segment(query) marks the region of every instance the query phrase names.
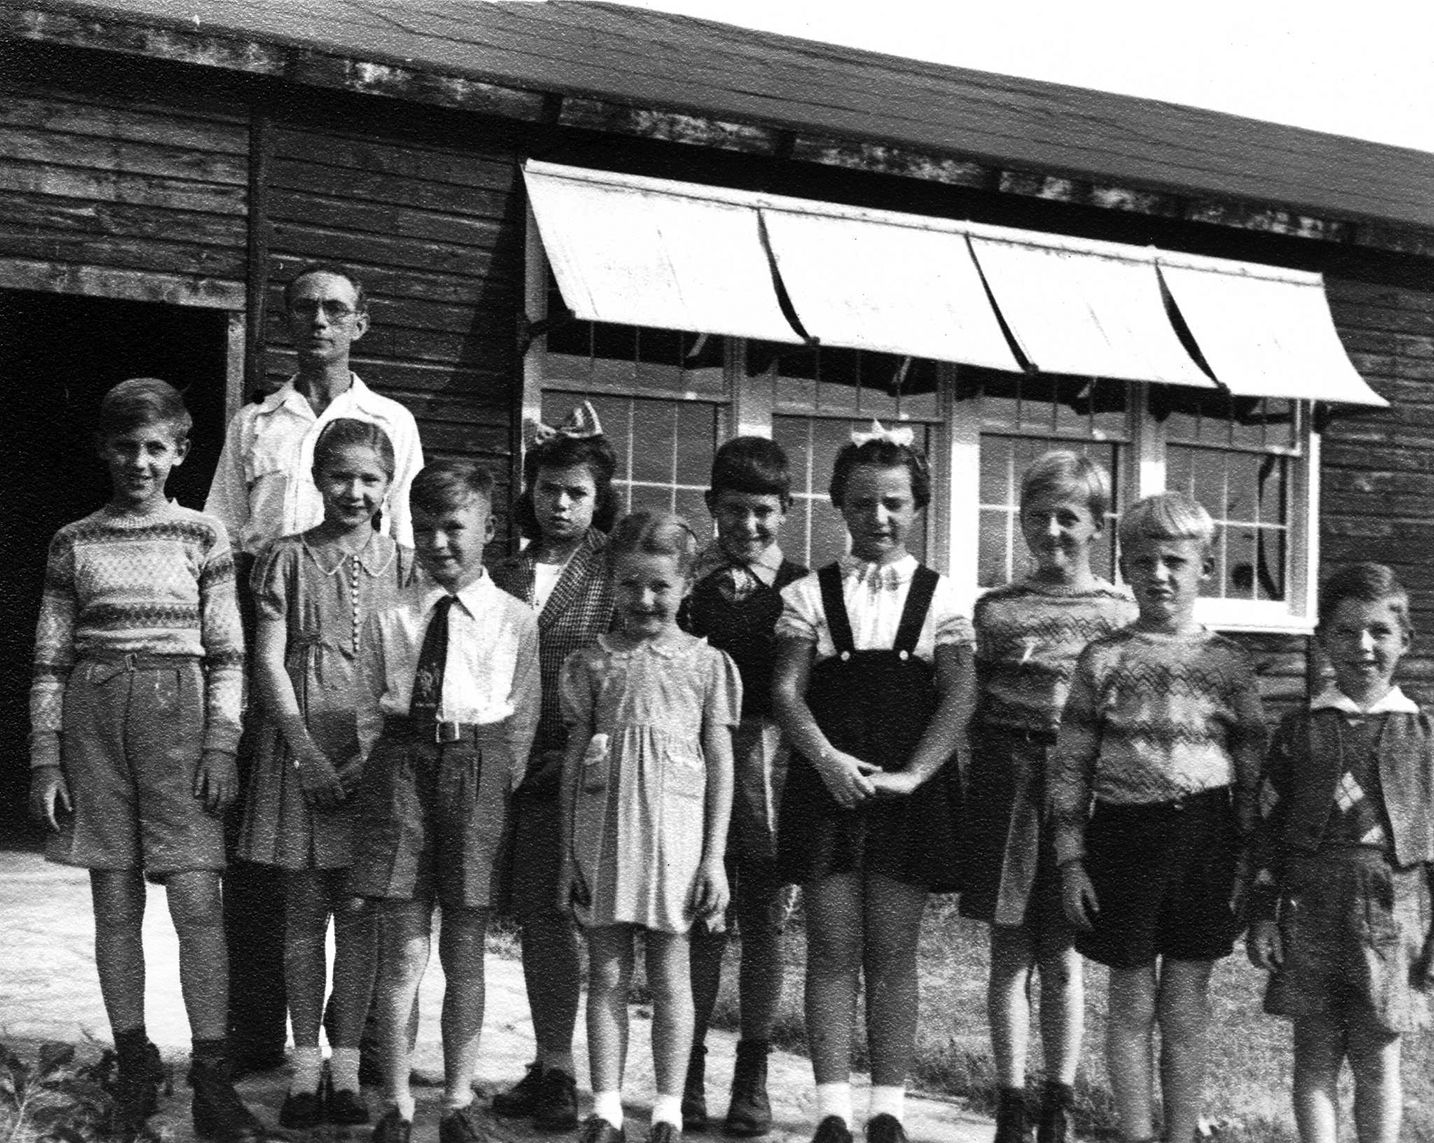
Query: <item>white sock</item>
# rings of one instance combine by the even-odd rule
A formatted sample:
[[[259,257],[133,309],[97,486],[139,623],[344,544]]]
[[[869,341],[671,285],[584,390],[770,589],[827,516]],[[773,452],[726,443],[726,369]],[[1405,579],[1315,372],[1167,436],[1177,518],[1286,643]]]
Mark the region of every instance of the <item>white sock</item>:
[[[360,1048],[333,1048],[331,1052],[330,1066],[334,1089],[358,1092],[360,1088],[359,1074],[360,1058]]]
[[[904,1085],[873,1085],[870,1089],[870,1105],[869,1116],[873,1118],[880,1114],[889,1114],[899,1122],[903,1122],[905,1089]]]
[[[321,1047],[315,1046],[295,1046],[291,1056],[293,1072],[289,1088],[290,1092],[297,1094],[306,1092],[311,1093],[317,1090],[322,1079],[323,1057]]]
[[[473,1102],[473,1090],[470,1083],[465,1083],[458,1092],[446,1091],[443,1100],[443,1109],[445,1113],[466,1108]]]
[[[623,1124],[623,1113],[620,1091],[605,1091],[593,1093],[593,1114],[609,1123],[615,1128],[621,1128]]]
[[[681,1096],[658,1093],[654,1099],[651,1120],[654,1125],[660,1122],[669,1124],[674,1127],[680,1132],[682,1127],[681,1104]]]
[[[537,1057],[543,1071],[556,1070],[575,1077],[575,1064],[573,1052],[569,1049],[562,1051],[551,1051],[539,1048]]]
[[[830,1116],[837,1115],[849,1129],[853,1118],[853,1109],[850,1082],[834,1082],[832,1083],[820,1083],[816,1085],[816,1106],[818,1123]]]
[[[389,1103],[398,1111],[400,1119],[410,1122],[414,1119],[416,1107],[415,1100],[410,1091],[406,1091],[401,1095],[395,1095]]]

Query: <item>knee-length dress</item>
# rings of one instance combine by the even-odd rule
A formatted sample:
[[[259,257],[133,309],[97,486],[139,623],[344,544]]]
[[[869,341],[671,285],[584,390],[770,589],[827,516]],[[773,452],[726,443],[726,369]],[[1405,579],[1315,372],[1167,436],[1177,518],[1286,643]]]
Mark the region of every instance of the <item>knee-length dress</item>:
[[[389,605],[413,575],[412,551],[375,532],[363,550],[350,556],[333,544],[315,544],[304,534],[282,537],[267,548],[257,561],[250,579],[259,620],[283,620],[286,631],[285,667],[311,738],[337,768],[358,754],[355,693],[358,638],[368,615]],[[352,862],[353,798],[327,811],[307,804],[290,749],[276,720],[260,709],[256,745],[238,851],[240,858],[289,870],[345,868]]]
[[[707,778],[701,735],[710,727],[731,728],[740,721],[741,681],[731,657],[700,639],[680,632],[660,640],[644,640],[625,650],[610,636],[600,636],[596,646],[573,653],[565,662],[561,684],[562,707],[570,734],[587,740],[574,805],[572,848],[577,868],[589,891],[589,903],[576,911],[579,923],[591,927],[628,923],[663,932],[687,932],[693,920],[693,892],[703,849]]]
[[[936,646],[972,644],[971,623],[957,612],[951,582],[909,556],[885,567],[847,557],[784,589],[785,610],[777,628],[778,637],[806,639],[817,645],[805,702],[833,747],[891,771],[905,768],[940,704],[934,664]],[[960,793],[959,775],[954,754],[908,798],[875,801],[856,809],[844,809],[834,800],[814,763],[796,754],[791,761],[778,825],[778,867],[785,882],[806,883],[836,873],[874,874],[942,893],[960,888],[957,825]]]

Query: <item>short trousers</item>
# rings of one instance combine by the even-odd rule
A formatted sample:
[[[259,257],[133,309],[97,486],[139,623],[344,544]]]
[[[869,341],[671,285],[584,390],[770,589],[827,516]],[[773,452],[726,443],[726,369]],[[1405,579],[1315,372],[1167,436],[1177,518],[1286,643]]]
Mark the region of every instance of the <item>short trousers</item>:
[[[1423,866],[1394,869],[1381,851],[1372,848],[1331,846],[1312,854],[1293,854],[1287,859],[1282,886],[1279,927],[1283,951],[1282,967],[1272,975],[1265,999],[1266,1012],[1292,1017],[1327,1014],[1338,1017],[1360,1008],[1382,1028],[1396,1034],[1428,1026],[1429,1004],[1422,982],[1424,945],[1429,921],[1428,891]]]
[[[52,861],[98,870],[142,869],[156,879],[175,873],[224,869],[225,863],[223,821],[207,811],[193,789],[201,756],[206,714],[205,677],[198,658],[143,656],[114,660],[85,659],[76,664],[67,681],[63,715],[62,764],[74,808],[59,833],[48,838],[45,855]]]
[[[365,764],[357,795],[357,821],[348,891],[365,897],[434,902],[449,908],[489,907],[497,895],[496,879],[505,864],[509,845],[511,752],[500,726],[481,728],[477,739],[440,744],[393,728],[391,719]]]
[[[1075,946],[1084,957],[1114,968],[1134,968],[1153,963],[1157,958],[1196,961],[1214,960],[1230,954],[1239,925],[1230,906],[1240,846],[1228,786],[1153,805],[1124,806],[1098,802],[1087,828],[1085,866],[1099,905],[1092,931],[1076,931]]]

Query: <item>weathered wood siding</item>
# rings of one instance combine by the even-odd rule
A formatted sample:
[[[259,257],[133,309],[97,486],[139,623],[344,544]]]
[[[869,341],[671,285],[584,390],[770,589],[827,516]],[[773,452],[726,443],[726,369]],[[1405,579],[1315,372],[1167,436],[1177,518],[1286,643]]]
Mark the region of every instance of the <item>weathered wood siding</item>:
[[[504,145],[486,145],[476,124],[463,133],[472,145],[428,143],[377,128],[350,131],[278,122],[272,131],[265,195],[268,228],[269,280],[266,366],[269,383],[276,384],[293,371],[294,359],[283,324],[280,286],[306,261],[336,261],[351,267],[364,278],[370,297],[371,329],[354,348],[353,367],[369,384],[406,404],[417,417],[427,457],[472,457],[488,463],[503,486],[496,502],[505,505],[512,450],[513,414],[521,381],[515,329],[522,296],[524,218],[516,158]]]
[[[12,82],[0,87],[0,286],[243,309],[247,226],[248,130],[246,109],[238,106],[161,104],[133,94],[84,89],[82,76],[74,76],[64,89]]]
[[[1343,562],[1374,559],[1392,566],[1411,592],[1416,634],[1414,647],[1401,674],[1422,703],[1434,704],[1434,292],[1330,278],[1326,284],[1337,326],[1357,368],[1392,405],[1389,409],[1336,418],[1323,439],[1321,566],[1326,573]]]

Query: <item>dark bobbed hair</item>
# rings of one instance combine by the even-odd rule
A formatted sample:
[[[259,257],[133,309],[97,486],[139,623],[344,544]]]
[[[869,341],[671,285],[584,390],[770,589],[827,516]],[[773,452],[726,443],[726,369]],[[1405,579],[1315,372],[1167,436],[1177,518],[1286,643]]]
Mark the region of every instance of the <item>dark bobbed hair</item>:
[[[515,520],[522,536],[532,542],[541,539],[541,529],[533,505],[533,491],[541,468],[557,469],[585,466],[592,477],[596,490],[596,501],[592,523],[599,531],[608,532],[616,519],[618,510],[617,497],[612,485],[617,463],[615,454],[606,436],[599,434],[588,437],[571,437],[559,434],[529,448],[523,462],[524,489],[515,506]]]
[[[392,480],[396,469],[395,453],[391,439],[383,428],[375,423],[354,418],[336,418],[328,423],[321,431],[314,445],[312,469],[316,475],[340,449],[351,447],[367,447],[373,450],[390,481]]]
[[[1046,452],[1032,461],[1022,476],[1020,495],[1021,507],[1039,495],[1050,494],[1083,500],[1097,526],[1103,526],[1112,500],[1110,475],[1105,467],[1086,455],[1065,449]]]
[[[1324,628],[1342,602],[1350,599],[1366,602],[1387,602],[1407,633],[1412,634],[1414,630],[1407,591],[1389,566],[1373,562],[1357,562],[1337,568],[1321,585],[1317,613],[1319,626]]]
[[[681,574],[690,579],[701,545],[696,535],[685,519],[675,513],[640,510],[623,517],[615,526],[605,551],[608,566],[612,570],[624,556],[637,553],[673,557]]]
[[[100,402],[97,435],[101,441],[109,435],[122,433],[144,426],[163,424],[170,428],[177,443],[187,442],[192,426],[192,418],[179,391],[169,383],[158,378],[142,377],[122,381],[108,391]]]
[[[721,445],[714,456],[711,472],[709,502],[724,490],[755,495],[774,495],[779,497],[784,509],[791,504],[791,479],[787,455],[780,445],[766,437],[748,435],[732,438]]]
[[[303,278],[322,273],[342,278],[348,281],[354,288],[356,313],[363,314],[367,312],[368,300],[365,286],[362,280],[352,269],[339,263],[315,261],[303,265],[289,280],[284,286],[283,299],[286,311],[290,307],[294,289]]]
[[[435,461],[424,466],[411,482],[409,497],[411,506],[431,515],[435,515],[462,507],[475,497],[481,497],[491,509],[494,477],[486,467],[469,460],[452,459]]]
[[[888,440],[872,439],[859,445],[853,442],[843,446],[837,453],[829,487],[831,502],[840,511],[842,507],[848,481],[854,469],[866,465],[883,468],[905,468],[909,474],[913,500],[918,511],[929,505],[931,492],[929,467],[924,451],[919,446],[898,444]]]

